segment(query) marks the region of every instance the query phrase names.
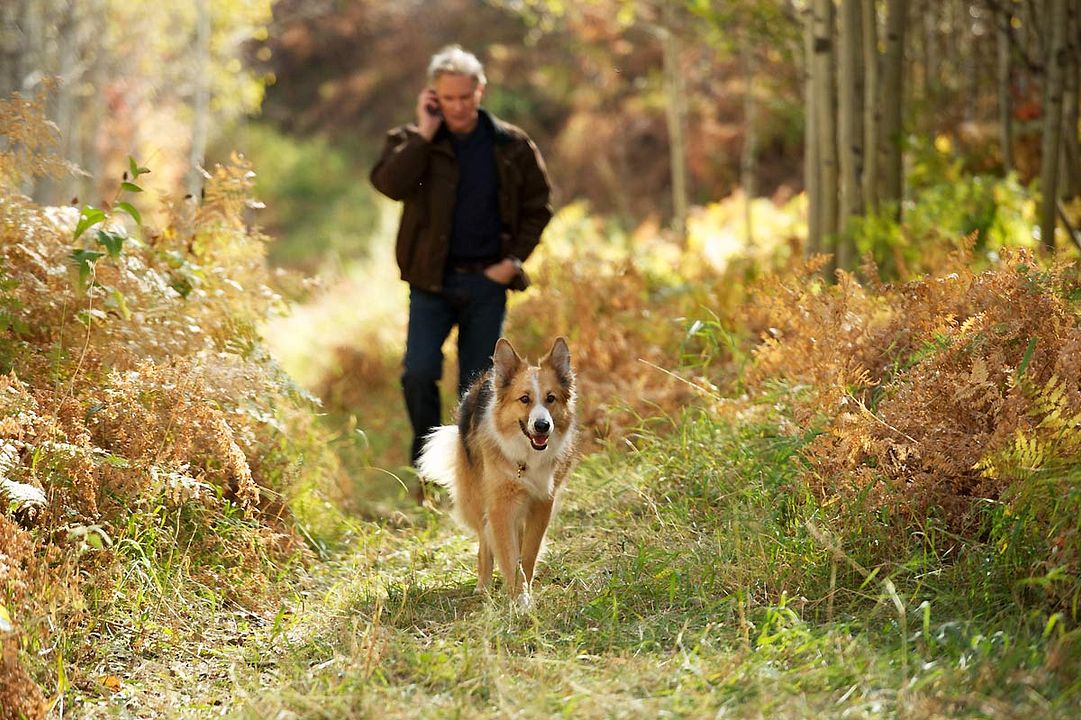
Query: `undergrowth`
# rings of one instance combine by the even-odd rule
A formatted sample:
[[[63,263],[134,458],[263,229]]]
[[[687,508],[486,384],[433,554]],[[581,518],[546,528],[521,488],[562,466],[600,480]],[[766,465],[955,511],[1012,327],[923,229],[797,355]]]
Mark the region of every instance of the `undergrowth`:
[[[475,595],[474,548],[441,515],[417,510],[408,525],[392,530],[371,526],[357,552],[328,577],[321,593],[290,599],[285,619],[245,647],[244,662],[255,672],[229,691],[240,701],[233,714],[244,718],[627,717],[1017,717],[1070,717],[1078,710],[1077,635],[1047,613],[994,613],[1010,590],[982,586],[973,573],[960,573],[928,552],[929,539],[915,532],[891,543],[896,554],[887,562],[875,545],[889,532],[880,520],[869,520],[868,533],[848,532],[836,507],[822,507],[804,479],[803,452],[815,435],[791,431],[791,417],[782,408],[741,420],[739,404],[727,403],[723,409],[690,411],[634,430],[634,450],[602,453],[589,457],[572,481],[538,577],[534,609],[527,615],[511,613],[501,588]],[[974,563],[996,556],[992,543],[970,547]]]
[[[139,202],[138,176],[150,171],[132,162],[113,199],[80,208],[39,207],[17,191],[23,180],[60,166],[47,155],[51,137],[37,103],[17,96],[0,102],[0,132],[5,138],[0,161],[0,497],[0,638],[4,671],[0,675],[0,717],[39,718],[49,709],[62,714],[71,697],[113,692],[120,684],[110,650],[171,652],[160,640],[192,631],[194,610],[208,605],[259,614],[276,605],[283,568],[310,559],[334,528],[334,511],[316,498],[335,495],[341,471],[314,424],[312,400],[266,355],[255,327],[279,302],[269,288],[262,237],[248,219],[253,174],[240,158],[213,171],[201,202],[181,201],[158,210]],[[320,512],[302,512],[314,502]]]

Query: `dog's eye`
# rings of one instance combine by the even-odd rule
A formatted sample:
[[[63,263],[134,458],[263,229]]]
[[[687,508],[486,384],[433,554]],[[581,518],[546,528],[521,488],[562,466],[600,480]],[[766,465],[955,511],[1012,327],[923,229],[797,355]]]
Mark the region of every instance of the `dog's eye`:
[[[529,395],[522,395],[519,399],[520,403],[527,404],[531,401]]]
[[[556,398],[554,394],[549,393],[546,397],[546,403],[550,404],[555,402]]]

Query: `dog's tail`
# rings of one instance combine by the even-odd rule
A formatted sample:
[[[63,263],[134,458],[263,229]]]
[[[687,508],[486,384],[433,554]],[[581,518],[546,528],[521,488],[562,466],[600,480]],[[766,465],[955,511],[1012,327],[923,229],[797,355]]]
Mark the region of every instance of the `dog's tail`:
[[[453,500],[457,504],[460,449],[459,428],[454,425],[445,425],[435,429],[425,439],[424,446],[417,464],[418,473],[424,479],[446,487],[449,491]]]

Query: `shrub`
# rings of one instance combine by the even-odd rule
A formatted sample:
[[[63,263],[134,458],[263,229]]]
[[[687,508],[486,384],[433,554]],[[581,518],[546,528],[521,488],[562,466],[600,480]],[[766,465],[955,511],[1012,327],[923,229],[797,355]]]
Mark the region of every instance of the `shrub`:
[[[98,208],[44,208],[17,193],[12,177],[41,172],[40,107],[17,97],[0,103],[0,130],[9,140],[0,167],[6,181],[0,184],[0,359],[0,490],[9,519],[0,514],[0,613],[18,636],[5,634],[3,664],[12,671],[0,685],[0,698],[26,683],[14,666],[12,636],[26,648],[47,646],[50,635],[78,633],[89,618],[79,608],[124,599],[88,593],[96,584],[115,587],[116,568],[131,560],[124,549],[143,543],[142,560],[186,540],[188,549],[203,560],[185,578],[257,609],[273,594],[265,570],[270,564],[308,555],[290,505],[297,496],[327,491],[340,473],[314,425],[310,401],[263,351],[256,326],[281,303],[268,286],[263,237],[248,224],[253,174],[241,158],[215,170],[198,205],[186,200],[163,209],[160,227],[141,226],[141,212],[125,198],[138,192],[137,176],[149,171],[132,163],[118,196]],[[177,525],[169,532],[146,532],[170,510]],[[28,666],[38,682],[54,671],[35,660]],[[38,716],[31,703],[19,710],[29,717]],[[19,689],[25,698],[41,697]]]

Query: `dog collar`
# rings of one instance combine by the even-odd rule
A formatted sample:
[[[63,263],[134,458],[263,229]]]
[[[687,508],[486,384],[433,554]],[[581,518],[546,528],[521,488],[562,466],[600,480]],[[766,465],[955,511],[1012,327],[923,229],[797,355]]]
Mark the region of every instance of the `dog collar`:
[[[523,463],[519,463],[517,469],[517,474],[516,479],[520,480],[527,469],[527,465]]]

